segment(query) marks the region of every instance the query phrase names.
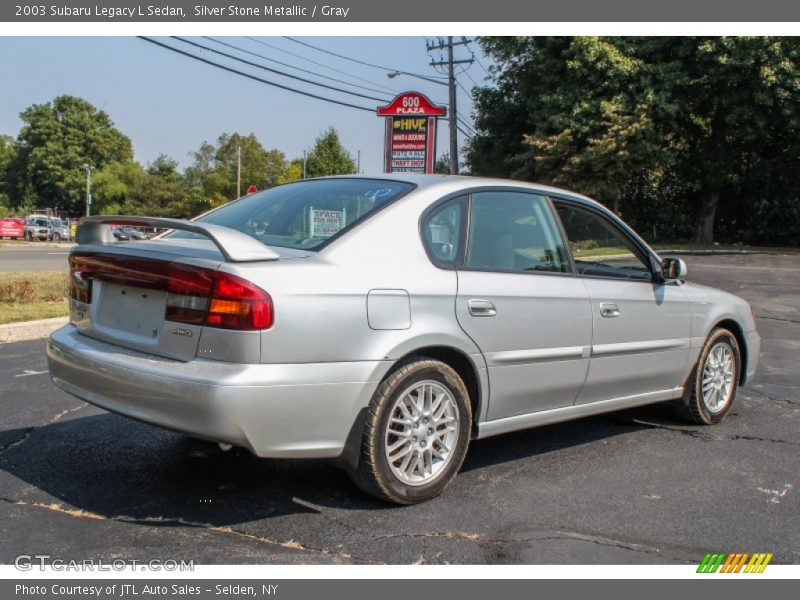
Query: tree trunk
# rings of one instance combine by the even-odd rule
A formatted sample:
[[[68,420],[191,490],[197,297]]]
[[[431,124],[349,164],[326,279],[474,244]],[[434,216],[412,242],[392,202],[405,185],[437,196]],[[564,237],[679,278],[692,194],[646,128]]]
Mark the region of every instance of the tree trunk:
[[[695,242],[702,244],[713,244],[714,240],[714,229],[716,212],[720,196],[720,189],[713,189],[708,192],[701,205],[701,216],[696,228]]]

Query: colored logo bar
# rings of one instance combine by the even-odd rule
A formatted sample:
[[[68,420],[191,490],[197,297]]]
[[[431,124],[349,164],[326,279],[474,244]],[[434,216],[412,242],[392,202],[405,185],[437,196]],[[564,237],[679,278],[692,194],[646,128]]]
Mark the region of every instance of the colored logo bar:
[[[773,553],[729,553],[706,553],[696,571],[698,573],[755,573],[763,573],[769,563],[773,557]]]

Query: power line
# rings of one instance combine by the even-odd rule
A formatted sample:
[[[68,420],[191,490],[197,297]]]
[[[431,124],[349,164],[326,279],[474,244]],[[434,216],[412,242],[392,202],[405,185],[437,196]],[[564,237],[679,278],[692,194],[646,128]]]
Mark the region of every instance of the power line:
[[[347,107],[374,113],[374,109],[349,103],[344,101],[328,98],[265,79],[256,76],[225,65],[220,64],[163,43],[151,38],[144,36],[137,36],[142,40],[171,51],[204,63],[211,66],[239,75],[258,82],[281,89],[319,100]]]
[[[417,77],[424,78],[425,76],[415,73],[406,72],[399,69],[384,66],[371,63],[337,53],[331,51],[288,36],[282,36],[286,39],[296,43],[326,54],[355,63],[386,71],[392,72],[401,71],[406,74]]]
[[[249,40],[254,43],[267,47],[300,59],[315,65],[320,66],[334,72],[345,75],[357,80],[375,85],[384,89],[391,93],[396,95],[397,91],[391,88],[377,84],[369,80],[346,72],[326,64],[314,60],[300,54],[295,53],[277,46],[250,36],[244,36]]]
[[[480,87],[478,83],[475,80],[469,73],[469,72],[465,70],[463,72],[467,77],[475,86],[476,87]]]
[[[473,56],[476,62],[483,70],[488,76],[493,78],[494,76],[490,70],[486,68],[475,53],[473,51]]]
[[[334,91],[376,101],[383,102],[387,99],[347,90],[326,84],[317,82],[262,65],[204,45],[182,37],[176,36],[171,36],[172,38],[184,43],[225,57],[275,74]]]
[[[325,79],[357,88],[380,93],[387,93],[384,89],[379,89],[376,87],[369,87],[341,79],[334,78],[323,74],[296,66],[240,47],[209,36],[202,36],[207,40],[252,56],[275,63],[282,66],[297,70],[301,72],[310,74]],[[395,93],[392,90],[388,93]]]
[[[457,117],[458,121],[466,128],[472,133],[475,133],[475,128],[471,125],[459,114]]]

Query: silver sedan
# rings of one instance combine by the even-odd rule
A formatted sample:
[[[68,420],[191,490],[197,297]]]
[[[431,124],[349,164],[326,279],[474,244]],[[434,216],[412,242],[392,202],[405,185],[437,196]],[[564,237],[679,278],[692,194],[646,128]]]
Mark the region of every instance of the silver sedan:
[[[190,221],[136,217],[94,217],[84,220],[69,258],[71,273],[70,324],[52,334],[47,348],[51,378],[64,390],[110,411],[203,439],[244,447],[261,457],[335,458],[350,472],[356,484],[369,493],[392,502],[413,503],[436,497],[455,478],[472,439],[668,400],[692,423],[714,424],[729,412],[736,392],[755,372],[761,343],[749,304],[734,295],[685,281],[686,267],[680,259],[659,257],[634,231],[596,201],[571,192],[529,183],[463,177],[394,175],[378,177],[338,177],[295,182],[242,198]],[[122,225],[170,229],[152,240],[115,243],[110,227]]]

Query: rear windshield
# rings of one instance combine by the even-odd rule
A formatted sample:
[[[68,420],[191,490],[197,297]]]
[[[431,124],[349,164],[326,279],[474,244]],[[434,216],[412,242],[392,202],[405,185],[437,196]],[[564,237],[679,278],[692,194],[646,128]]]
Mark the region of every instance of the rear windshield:
[[[413,184],[390,180],[354,179],[326,179],[302,181],[280,186],[236,200],[196,220],[202,222],[224,226],[240,231],[267,245],[299,249],[315,250],[340,232],[352,226],[380,208],[406,194],[414,188]],[[189,232],[175,231],[168,237],[185,238],[203,237]]]

